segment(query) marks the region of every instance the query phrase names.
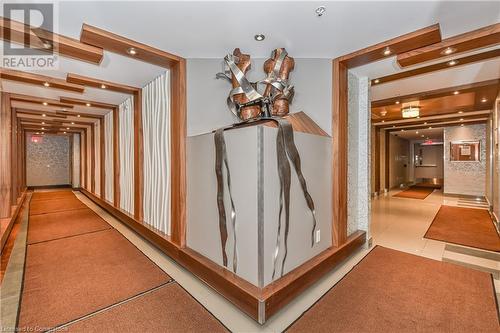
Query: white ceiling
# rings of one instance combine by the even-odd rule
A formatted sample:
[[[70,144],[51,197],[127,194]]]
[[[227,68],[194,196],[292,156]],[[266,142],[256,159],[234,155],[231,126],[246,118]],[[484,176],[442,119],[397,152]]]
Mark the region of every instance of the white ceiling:
[[[256,58],[268,57],[271,50],[277,47],[286,47],[290,55],[297,58],[333,58],[435,23],[440,23],[443,38],[475,29],[500,21],[500,1],[479,2],[471,1],[452,2],[448,1],[383,2],[373,1],[366,2],[296,1],[292,2],[276,1],[254,1],[250,2],[228,1],[217,2],[165,1],[160,2],[126,1],[93,2],[89,1],[66,1],[57,3],[56,26],[55,31],[78,39],[83,22],[99,27],[186,58],[221,58],[236,47]],[[59,71],[41,73],[63,78],[70,72],[135,86],[142,87],[164,71],[162,68],[117,55],[105,52],[103,63],[99,66],[61,57]],[[88,88],[83,95],[67,93],[38,87],[3,82],[3,90],[43,97],[66,96],[111,103],[121,103],[127,95]],[[472,74],[450,71],[457,82],[468,80],[467,76],[480,77],[499,76],[499,62],[494,61],[486,67],[478,66],[470,68]],[[401,94],[418,89],[428,83],[415,81],[415,87],[407,87],[399,81],[392,85],[388,84],[379,91],[373,90],[373,97],[387,96],[386,89]],[[359,75],[386,75],[394,72],[394,59],[390,58],[378,63],[365,72],[359,71]],[[315,16],[314,9],[320,5],[325,5],[328,11],[321,17]],[[253,37],[257,33],[266,34],[264,42],[256,42]]]

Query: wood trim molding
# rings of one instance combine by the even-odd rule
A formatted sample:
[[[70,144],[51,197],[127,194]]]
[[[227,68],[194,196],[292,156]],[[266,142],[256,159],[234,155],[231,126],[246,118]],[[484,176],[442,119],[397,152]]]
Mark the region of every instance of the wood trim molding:
[[[455,121],[461,119],[467,120],[488,117],[489,112],[477,113],[472,114],[462,113],[460,114],[455,112],[450,114],[442,114],[446,117],[423,117],[418,119],[414,119],[410,121],[406,121],[402,122],[395,121],[390,123],[384,123],[378,122],[373,124],[377,127],[375,128],[386,129],[390,129],[394,127],[405,127],[417,125],[427,126],[425,127],[433,126],[436,124],[448,121]]]
[[[351,68],[363,65],[386,58],[386,57],[405,52],[418,48],[434,44],[441,41],[441,34],[439,24],[435,24],[430,26],[411,32],[377,44],[368,47],[351,53],[338,58],[338,61],[344,64],[347,68]],[[390,49],[390,54],[384,56],[384,50]]]
[[[102,48],[108,51],[167,68],[175,67],[182,59],[182,58],[172,54],[144,44],[135,41],[99,28],[87,24],[83,24],[80,37],[80,41],[84,43]],[[128,52],[131,48],[137,52],[133,55]]]
[[[113,112],[113,178],[114,176],[113,183],[113,188],[114,192],[113,199],[113,203],[114,207],[119,208],[120,206],[120,166],[119,133],[119,111],[118,107],[115,107],[112,112]]]
[[[171,69],[171,96],[172,100],[171,125],[171,139],[171,187],[170,191],[171,201],[171,238],[174,243],[181,247],[185,247],[186,241],[186,156],[187,117],[186,94],[186,63],[184,59]]]
[[[333,60],[333,74],[332,115],[332,141],[333,145],[332,150],[332,187],[333,185],[332,206],[333,210],[332,215],[332,234],[333,238],[332,243],[335,247],[343,244],[347,237],[347,162],[348,158],[347,153],[348,149],[347,142],[347,124],[348,104],[347,81],[348,69],[346,64],[338,58]]]
[[[11,215],[11,211],[12,201],[11,196],[12,182],[11,175],[12,171],[11,160],[12,159],[11,132],[12,127],[11,120],[12,118],[11,113],[10,94],[1,91],[0,120],[1,127],[0,128],[0,218],[9,218]]]
[[[462,121],[458,120],[450,121],[439,124],[434,125],[435,128],[454,127],[460,126],[462,123],[465,127],[465,125],[469,125],[485,123],[488,119],[488,117],[481,117],[483,118],[465,119]],[[414,130],[425,129],[429,127],[428,125],[422,125],[420,126],[414,126],[410,128],[406,127],[399,127],[386,129],[387,132],[394,132],[401,131],[401,129],[408,131]]]
[[[356,250],[366,241],[366,233],[358,230],[348,237],[342,246],[329,248],[310,260],[301,265],[278,280],[264,288],[259,288],[253,285],[194,251],[186,247],[181,247],[174,243],[167,235],[158,233],[146,224],[135,219],[131,215],[84,189],[79,190],[92,201],[118,219],[185,268],[209,285],[244,312],[262,324],[279,310],[289,303],[298,295]]]
[[[35,104],[44,106],[45,107],[52,107],[63,108],[72,109],[73,105],[61,103],[60,101],[52,99],[38,97],[26,95],[18,94],[11,94],[11,101],[16,101]],[[42,104],[45,102],[47,105]]]
[[[134,217],[139,221],[143,221],[143,198],[144,194],[143,185],[143,142],[142,119],[142,90],[137,90],[134,94],[133,102],[134,102],[133,118],[134,126]]]
[[[16,21],[1,17],[0,20],[0,38],[4,40],[14,42],[25,46],[42,50],[46,49],[43,44],[48,42],[51,46],[48,52],[52,51],[61,55],[79,60],[96,64],[100,64],[103,58],[103,52],[102,48],[86,44],[74,39],[45,30],[39,28],[35,28]],[[29,45],[26,41],[30,41]]]
[[[55,78],[48,76],[27,72],[16,70],[2,68],[0,71],[0,79],[35,85],[51,89],[57,89],[75,93],[84,93],[84,86],[69,83],[62,79]]]
[[[385,135],[385,144],[384,142],[385,148],[385,152],[384,156],[385,160],[385,165],[384,169],[385,173],[385,188],[388,192],[390,189],[390,135],[389,131],[385,130],[384,129]]]
[[[446,57],[450,57],[451,54],[445,54],[444,51],[448,48],[454,50],[452,54],[456,54],[472,50],[500,44],[500,23],[496,23],[485,27],[448,38],[430,45],[408,51],[404,53],[398,54],[397,59],[398,64],[402,67],[405,67],[421,63]]]
[[[104,118],[99,119],[99,127],[100,153],[100,194],[101,198],[106,199],[106,179],[105,164],[106,160],[105,147],[105,131]]]
[[[460,58],[453,59],[455,64],[453,65],[450,64],[450,60],[427,66],[421,67],[411,70],[401,72],[394,74],[381,77],[371,80],[372,86],[379,85],[394,81],[438,71],[456,68],[465,65],[487,60],[495,58],[500,56],[500,49],[497,49]],[[376,83],[375,80],[379,80]]]
[[[103,86],[107,87],[105,89],[111,91],[123,93],[132,95],[141,88],[139,88],[130,86],[108,81],[103,80],[84,76],[72,73],[68,73],[66,79],[67,82],[100,89],[104,89],[102,87]]]
[[[60,102],[66,104],[84,106],[98,108],[113,110],[116,106],[117,105],[112,104],[95,101],[86,100],[74,98],[64,97],[60,97]],[[90,103],[90,106],[86,105]]]

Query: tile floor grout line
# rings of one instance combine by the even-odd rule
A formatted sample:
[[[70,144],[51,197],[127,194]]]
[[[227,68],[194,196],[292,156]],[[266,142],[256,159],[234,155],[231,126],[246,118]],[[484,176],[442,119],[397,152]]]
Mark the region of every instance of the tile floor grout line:
[[[59,331],[76,323],[87,319],[112,309],[119,306],[127,303],[143,296],[149,294],[169,285],[176,283],[175,279],[172,279],[160,285],[130,297],[118,302],[114,303],[103,308],[87,314],[78,318],[72,320],[63,324],[53,327],[45,332],[55,332]]]
[[[91,234],[99,232],[108,231],[106,230],[114,229],[110,226],[107,228],[97,230],[85,232],[78,234],[66,236],[61,237],[47,240],[40,241],[32,243],[29,243],[28,241],[27,245],[34,245],[51,242],[69,238],[77,237],[79,236]]]

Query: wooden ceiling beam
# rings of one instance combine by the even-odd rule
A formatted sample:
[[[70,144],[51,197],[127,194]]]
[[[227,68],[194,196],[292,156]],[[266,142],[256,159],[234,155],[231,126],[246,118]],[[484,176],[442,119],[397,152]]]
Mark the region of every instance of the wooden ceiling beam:
[[[344,63],[349,68],[351,68],[363,65],[415,49],[441,42],[441,34],[439,24],[435,24],[407,34],[399,36],[394,38],[337,58],[339,62]],[[384,53],[387,49],[390,53]]]
[[[94,101],[80,99],[64,97],[60,97],[60,102],[62,103],[75,105],[91,107],[106,109],[112,110],[117,107],[117,105],[106,103]]]
[[[139,90],[140,88],[130,86],[112,82],[94,78],[84,76],[72,73],[68,73],[66,79],[67,82],[100,89],[105,89],[111,91],[123,93],[128,94],[133,94]]]
[[[412,101],[430,99],[449,95],[455,91],[459,91],[460,93],[464,93],[474,91],[480,88],[491,87],[495,87],[499,89],[500,79],[493,79],[495,80],[490,80],[468,84],[458,86],[450,87],[423,92],[412,94],[400,96],[393,97],[385,99],[373,101],[370,106],[373,108],[385,106],[392,105],[399,101],[399,103],[412,102]]]
[[[442,70],[451,69],[461,66],[481,61],[492,59],[500,56],[500,49],[493,50],[464,57],[446,61],[435,64],[406,71],[373,79],[371,81],[372,86],[379,85],[397,80],[403,79],[424,74],[438,71]]]
[[[33,110],[21,108],[14,108],[16,109],[16,113],[18,116],[21,115],[29,115],[42,116],[44,113],[46,118],[58,118],[63,119],[68,117],[64,115],[58,115],[54,112],[50,112]]]
[[[462,124],[466,125],[483,124],[487,122],[487,118],[482,118],[484,119],[474,120],[466,120],[462,121],[448,122],[440,124],[436,124],[433,128],[441,128],[446,127],[459,126]],[[393,128],[386,130],[389,132],[401,131],[403,129],[404,131],[419,130],[426,129],[430,126],[426,125],[422,125],[422,126],[407,128],[400,128],[402,127]]]
[[[80,85],[72,84],[67,82],[63,79],[55,78],[48,76],[37,74],[21,71],[4,68],[0,70],[0,79],[35,85],[43,87],[48,88],[63,90],[71,92],[82,93],[84,92],[84,87]]]
[[[73,116],[80,118],[87,118],[98,119],[102,119],[105,117],[102,115],[94,114],[78,112],[79,111],[63,111],[65,112],[60,111],[56,111],[56,114],[60,115],[64,115]]]
[[[72,109],[73,105],[61,103],[60,101],[52,99],[38,97],[26,95],[18,94],[11,94],[11,98],[10,96],[11,101],[16,101],[28,103],[39,104],[39,105],[56,107]]]
[[[496,23],[473,31],[468,32],[448,38],[430,45],[410,50],[404,53],[398,54],[397,59],[398,64],[402,67],[405,67],[445,57],[450,57],[451,54],[456,54],[472,50],[496,45],[500,44],[500,23]],[[452,51],[451,53],[446,53],[446,49]]]
[[[101,48],[105,50],[135,59],[163,67],[167,68],[171,68],[177,64],[182,58],[180,57],[145,44],[140,43],[130,39],[107,31],[87,24],[83,24],[80,37],[81,42]]]
[[[384,129],[396,127],[407,127],[416,126],[420,125],[426,127],[431,127],[438,123],[452,121],[460,121],[460,119],[466,120],[487,118],[488,114],[485,113],[481,114],[476,114],[472,115],[453,113],[455,114],[449,114],[442,118],[429,119],[425,119],[421,118],[410,122],[393,122],[389,124],[380,122],[374,123],[374,125],[381,129]]]
[[[43,51],[56,53],[63,56],[95,64],[100,64],[103,58],[103,49],[95,46],[83,43],[75,39],[52,32],[38,28],[34,28],[19,22],[2,17],[0,17],[0,38],[4,40],[12,42]]]

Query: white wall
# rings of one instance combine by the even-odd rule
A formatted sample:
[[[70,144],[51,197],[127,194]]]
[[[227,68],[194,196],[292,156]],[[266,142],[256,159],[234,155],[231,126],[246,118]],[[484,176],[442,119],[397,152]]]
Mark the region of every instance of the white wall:
[[[113,202],[114,198],[114,165],[113,158],[114,154],[113,149],[113,111],[106,113],[104,121],[105,147],[105,199],[110,202]]]
[[[187,59],[187,66],[187,132],[188,136],[206,133],[237,121],[227,107],[226,100],[231,87],[230,83],[225,80],[215,78],[216,73],[222,71],[222,59]],[[295,97],[291,106],[291,112],[303,111],[328,133],[331,134],[332,69],[332,61],[328,59],[295,59],[295,68],[290,75],[291,84],[295,86]],[[247,75],[252,82],[264,78],[263,64],[266,59],[252,59],[252,68]]]
[[[76,188],[80,187],[80,159],[81,155],[80,148],[80,134],[73,134],[73,161],[72,165],[73,169],[72,176],[72,187]]]
[[[133,97],[131,97],[119,105],[119,133],[120,165],[120,207],[131,214],[134,214],[134,143],[133,102]]]
[[[478,124],[476,125],[449,127],[445,128],[444,133],[444,149],[445,153],[444,170],[444,192],[450,194],[455,194],[481,196],[485,196],[486,178],[486,124]],[[480,140],[480,161],[469,162],[465,161],[450,161],[450,142],[462,140]]]

